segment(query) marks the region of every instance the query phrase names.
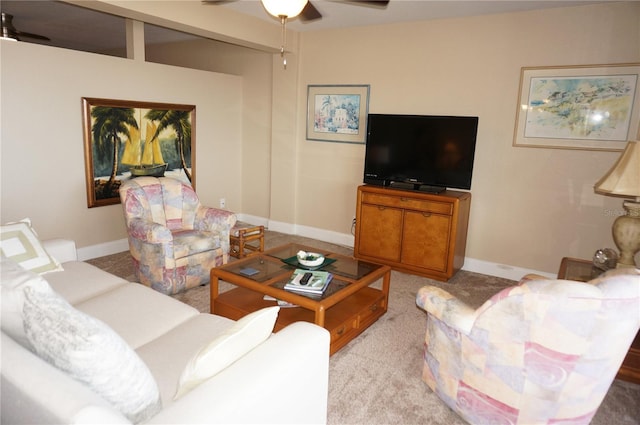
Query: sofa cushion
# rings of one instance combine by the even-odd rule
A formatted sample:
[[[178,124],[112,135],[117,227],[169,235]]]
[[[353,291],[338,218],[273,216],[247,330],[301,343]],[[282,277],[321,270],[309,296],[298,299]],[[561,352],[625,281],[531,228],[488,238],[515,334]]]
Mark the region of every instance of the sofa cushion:
[[[74,305],[110,291],[121,286],[129,284],[129,282],[121,278],[100,269],[88,263],[79,261],[64,262],[64,273],[51,273],[44,276],[44,279],[50,284],[53,289],[71,304]]]
[[[49,285],[39,274],[23,269],[14,261],[3,256],[0,261],[0,314],[0,323],[2,330],[23,346],[30,347],[27,337],[24,331],[24,317],[23,313],[24,301],[24,289],[28,287],[34,288],[34,290],[52,292]]]
[[[0,249],[3,255],[14,260],[22,267],[27,270],[31,270],[38,273],[45,273],[63,270],[59,262],[49,255],[40,242],[34,229],[32,228],[30,219],[26,218],[18,222],[8,223],[0,227]]]
[[[179,380],[178,389],[174,398],[177,399],[197,386],[202,382],[212,377],[267,339],[271,334],[279,312],[279,307],[275,306],[262,309],[243,317],[224,333],[200,349],[186,366]]]
[[[76,308],[106,323],[114,330],[134,349],[146,344],[189,319],[199,314],[199,310],[140,284],[134,283],[129,283],[75,305]]]
[[[158,384],[164,407],[172,404],[180,376],[186,365],[198,350],[225,332],[236,323],[232,320],[221,316],[209,314],[200,314],[191,318],[173,329],[150,342],[135,350],[149,368]]]
[[[26,287],[24,304],[25,330],[28,338],[38,355],[76,379],[91,387],[94,391],[110,402],[130,420],[135,423],[147,420],[162,409],[158,387],[148,368],[131,348],[112,330],[102,322],[75,309],[55,292],[41,292]]]

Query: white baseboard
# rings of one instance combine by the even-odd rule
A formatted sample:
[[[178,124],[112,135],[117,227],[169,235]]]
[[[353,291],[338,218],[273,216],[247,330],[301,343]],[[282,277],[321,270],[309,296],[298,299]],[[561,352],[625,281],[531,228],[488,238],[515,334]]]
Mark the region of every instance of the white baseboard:
[[[237,215],[236,213],[237,220],[240,221],[258,226],[258,225],[262,225],[266,228],[268,228],[269,222],[269,220],[265,218],[246,214],[238,213]]]
[[[296,225],[291,224],[287,223],[270,220],[267,220],[267,224],[264,226],[270,230],[278,232],[292,235],[296,235]]]
[[[297,226],[297,230],[296,234],[302,236],[322,240],[327,242],[350,247],[353,247],[355,242],[355,238],[352,234],[347,234],[305,226],[299,225],[301,226]]]
[[[270,230],[282,233],[307,237],[320,240],[326,242],[350,247],[354,247],[354,235],[347,234],[301,225],[293,225],[288,223],[273,221],[269,221],[266,227]],[[253,224],[253,222],[247,221]]]
[[[129,250],[128,239],[123,239],[112,241],[95,245],[79,248],[77,250],[79,262],[107,255],[109,255]]]
[[[275,221],[260,217],[243,214],[237,214],[238,220],[251,224],[264,226],[270,230],[282,233],[301,236],[350,247],[354,247],[354,235],[346,234],[318,228]],[[499,277],[519,281],[524,275],[532,273],[555,279],[556,275],[545,272],[513,266],[495,263],[466,257],[463,270]],[[127,238],[77,249],[78,251],[78,259],[81,261],[129,250]]]
[[[556,279],[556,274],[519,267],[484,261],[468,257],[465,257],[465,261],[462,270],[468,271],[519,281],[524,276],[531,273],[540,275],[552,279]]]

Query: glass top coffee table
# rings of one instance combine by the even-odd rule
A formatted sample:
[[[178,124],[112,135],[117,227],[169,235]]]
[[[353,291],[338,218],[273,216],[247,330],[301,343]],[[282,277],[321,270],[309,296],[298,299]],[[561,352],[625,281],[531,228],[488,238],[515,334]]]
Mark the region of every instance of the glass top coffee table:
[[[262,308],[277,305],[277,300],[295,305],[295,307],[281,308],[275,327],[276,332],[291,323],[298,321],[312,322],[327,329],[331,335],[331,354],[336,352],[372,324],[387,311],[391,271],[390,267],[360,260],[347,256],[299,244],[287,244],[211,269],[210,295],[211,299],[211,312],[235,320]],[[318,297],[307,296],[287,291],[283,289],[296,267],[289,265],[281,260],[295,256],[299,250],[322,253],[326,258],[337,260],[321,269],[335,275],[323,295]],[[220,279],[237,287],[219,294],[219,283]],[[370,286],[382,279],[381,289]]]

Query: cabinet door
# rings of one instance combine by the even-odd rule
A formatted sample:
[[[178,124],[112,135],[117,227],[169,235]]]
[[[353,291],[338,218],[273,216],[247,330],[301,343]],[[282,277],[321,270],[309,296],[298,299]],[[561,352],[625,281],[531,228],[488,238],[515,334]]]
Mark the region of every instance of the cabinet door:
[[[359,230],[359,253],[362,255],[376,257],[387,260],[396,261],[400,260],[402,230],[402,210],[400,209],[368,204],[362,204],[360,217]]]
[[[450,237],[451,217],[448,216],[416,211],[405,211],[404,232],[402,251],[402,263],[409,265],[422,267],[442,272],[446,272],[448,265],[448,258],[450,242]]]

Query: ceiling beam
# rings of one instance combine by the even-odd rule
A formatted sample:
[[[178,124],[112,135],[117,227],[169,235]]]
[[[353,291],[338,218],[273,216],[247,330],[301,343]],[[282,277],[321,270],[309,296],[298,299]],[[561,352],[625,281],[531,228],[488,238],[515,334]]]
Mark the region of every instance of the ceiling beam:
[[[278,23],[273,23],[220,6],[205,4],[199,0],[142,1],[136,0],[61,0],[66,3],[171,29],[203,37],[272,53],[279,52],[281,41],[281,29]],[[287,50],[297,52],[298,46],[298,37],[296,32],[289,29]]]
[[[140,21],[136,21],[131,19],[126,19],[125,26],[126,24],[126,52],[127,58],[139,61],[145,61],[145,50],[144,27],[144,23]]]

